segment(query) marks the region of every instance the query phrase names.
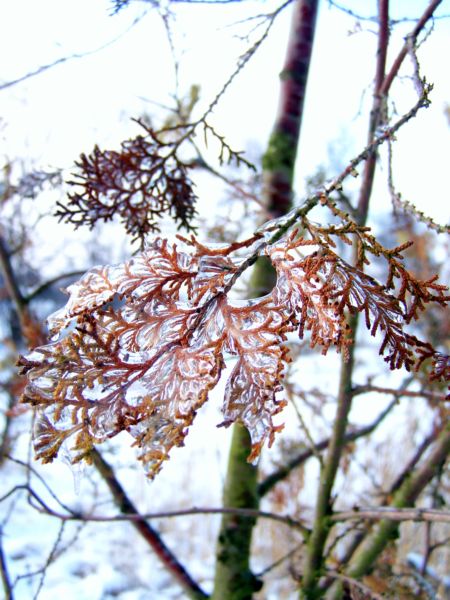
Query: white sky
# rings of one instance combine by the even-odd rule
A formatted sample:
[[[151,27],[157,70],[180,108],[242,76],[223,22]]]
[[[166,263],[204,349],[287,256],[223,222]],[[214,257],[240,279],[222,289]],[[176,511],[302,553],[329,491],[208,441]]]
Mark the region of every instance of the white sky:
[[[0,81],[9,81],[57,58],[98,48],[128,29],[133,21],[147,9],[148,14],[116,43],[91,56],[67,62],[25,82],[0,92],[2,158],[21,158],[40,166],[70,167],[80,152],[90,152],[94,143],[115,148],[123,138],[138,132],[130,118],[156,109],[146,99],[169,104],[174,82],[173,62],[161,18],[145,4],[138,1],[111,18],[111,3],[106,0],[15,0],[0,3],[0,51],[3,58]],[[362,148],[366,134],[367,112],[357,119],[362,91],[366,90],[363,108],[367,109],[374,69],[375,35],[366,32],[348,35],[355,21],[322,1],[301,139],[297,189],[301,192],[303,176],[310,174],[321,164],[329,164],[330,146],[342,165]],[[441,222],[448,220],[450,129],[443,110],[450,102],[450,78],[448,74],[450,19],[437,21],[435,30],[420,52],[423,73],[435,84],[431,107],[400,133],[396,147],[397,186],[404,196]],[[230,24],[252,14],[268,11],[276,5],[271,0],[261,3],[250,1],[241,4],[202,6],[175,5],[177,20],[174,26],[176,51],[180,59],[180,89],[184,94],[192,82],[201,84],[203,106],[208,104],[234,67],[236,58],[246,47],[246,43],[232,36],[248,27],[232,28]],[[234,83],[214,114],[213,122],[236,149],[255,144],[263,150],[271,128],[277,103],[278,85],[277,75],[281,69],[289,27],[289,10],[279,17],[271,36]],[[402,79],[393,89],[398,110],[407,110],[414,102],[411,82]],[[399,15],[418,16],[429,2],[425,0],[401,0],[394,3]],[[405,24],[392,47],[391,60],[401,46],[401,38],[413,25]],[[357,11],[377,3],[352,1],[345,4]],[[439,13],[450,12],[450,2],[445,0]],[[363,29],[372,24],[363,22]]]

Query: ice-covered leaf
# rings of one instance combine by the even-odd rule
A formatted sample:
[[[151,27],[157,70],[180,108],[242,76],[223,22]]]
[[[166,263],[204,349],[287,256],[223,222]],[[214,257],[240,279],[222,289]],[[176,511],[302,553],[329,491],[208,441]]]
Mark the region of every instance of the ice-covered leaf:
[[[191,284],[191,279],[195,277],[196,271],[196,259],[184,252],[178,250],[176,245],[171,245],[164,239],[156,238],[144,251],[137,256],[122,264],[94,268],[89,271],[77,282],[67,288],[69,299],[64,308],[57,311],[48,318],[48,325],[50,333],[54,335],[67,326],[73,317],[89,313],[100,308],[113,299],[116,294],[120,297],[130,297],[134,301],[140,301],[149,300],[152,296],[161,294],[178,299],[181,286],[185,283],[189,291]]]
[[[239,266],[239,262],[227,257],[207,255],[200,257],[197,275],[193,283],[192,296],[192,301],[197,302],[208,300],[222,290],[227,285]]]
[[[149,475],[153,477],[160,469],[163,461],[167,459],[171,448],[182,445],[185,436],[199,407],[206,401],[208,393],[217,383],[222,365],[222,359],[219,347],[203,347],[194,345],[190,347],[175,347],[173,352],[165,353],[148,371],[140,383],[145,390],[145,412],[137,418],[137,424],[130,427],[129,431],[136,440],[136,445],[140,448],[139,457],[143,462]]]
[[[274,292],[279,304],[284,303],[298,318],[300,338],[309,330],[311,334],[311,346],[320,345],[325,353],[332,344],[345,353],[348,346],[351,342],[347,314],[363,313],[367,327],[374,336],[379,330],[384,337],[379,350],[392,369],[404,367],[408,370],[421,363],[421,352],[412,336],[405,333],[404,326],[406,320],[399,301],[389,290],[359,269],[350,265],[330,250],[310,253],[305,257],[298,258],[293,251],[302,246],[302,241],[293,244],[272,248],[270,252],[272,260],[277,269],[278,279]]]
[[[250,301],[241,307],[225,306],[223,310],[227,335],[226,349],[233,355],[237,355],[238,360],[227,382],[223,408],[224,421],[221,425],[228,425],[235,422],[240,422],[248,428],[252,442],[252,450],[249,460],[257,458],[266,439],[272,444],[275,432],[283,427],[273,425],[272,417],[281,411],[286,403],[276,398],[276,393],[281,390],[282,373],[287,352],[283,345],[288,324],[282,311],[272,303],[272,297],[268,296],[259,302]]]
[[[74,460],[88,459],[93,446],[126,430],[132,437],[150,477],[156,474],[174,446],[180,446],[197,412],[219,380],[227,354],[236,361],[226,383],[222,426],[240,422],[248,429],[253,443],[249,461],[257,458],[264,443],[272,444],[275,432],[282,428],[272,420],[285,404],[281,394],[284,367],[288,359],[285,343],[287,333],[297,330],[300,336],[310,335],[311,346],[319,346],[324,354],[332,347],[346,355],[351,341],[348,320],[353,313],[362,313],[372,336],[381,331],[383,338],[380,350],[391,368],[418,368],[426,358],[434,361],[431,379],[449,379],[448,359],[404,330],[409,316],[404,312],[403,299],[356,267],[349,265],[327,246],[292,235],[265,249],[277,272],[277,283],[264,298],[230,302],[226,293],[243,270],[257,259],[250,248],[259,237],[225,247],[209,247],[191,238],[183,248],[157,237],[142,253],[120,265],[94,268],[69,289],[68,305],[50,318],[51,330],[60,334],[60,340],[38,347],[27,357],[22,357],[19,363],[29,379],[22,400],[37,407],[38,417],[34,441],[37,457],[51,462],[63,444]],[[442,288],[432,281],[440,300]],[[242,252],[236,258],[229,255],[236,251]]]

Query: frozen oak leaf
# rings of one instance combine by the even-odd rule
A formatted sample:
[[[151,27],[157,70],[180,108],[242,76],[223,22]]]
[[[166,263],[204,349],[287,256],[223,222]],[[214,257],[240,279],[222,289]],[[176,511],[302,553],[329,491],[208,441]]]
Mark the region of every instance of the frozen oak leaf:
[[[202,245],[192,238],[183,249],[159,237],[136,257],[119,265],[94,268],[68,289],[69,299],[65,307],[49,319],[50,330],[56,338],[52,343],[41,346],[18,362],[29,378],[22,400],[35,406],[38,413],[34,442],[37,457],[46,462],[53,460],[63,444],[71,454],[74,461],[89,457],[92,447],[126,430],[131,435],[150,478],[156,474],[174,446],[181,446],[196,413],[217,383],[224,368],[224,354],[236,358],[225,388],[222,426],[238,422],[245,425],[253,441],[249,460],[256,459],[264,443],[271,444],[280,426],[274,425],[273,418],[286,404],[277,395],[282,388],[283,368],[289,359],[285,343],[287,333],[297,330],[301,338],[309,331],[312,346],[319,346],[325,354],[331,346],[346,354],[351,342],[347,314],[364,312],[366,324],[374,336],[379,329],[383,336],[380,352],[392,368],[417,366],[425,358],[433,356],[433,349],[403,332],[404,314],[398,299],[383,286],[359,270],[347,264],[328,248],[315,249],[311,243],[293,235],[265,249],[277,272],[277,282],[271,293],[263,297],[237,303],[228,300],[227,291],[244,268],[253,263],[251,243],[232,244],[228,249]],[[449,371],[443,356],[435,367],[436,378]],[[248,247],[246,258],[230,258],[230,252]]]

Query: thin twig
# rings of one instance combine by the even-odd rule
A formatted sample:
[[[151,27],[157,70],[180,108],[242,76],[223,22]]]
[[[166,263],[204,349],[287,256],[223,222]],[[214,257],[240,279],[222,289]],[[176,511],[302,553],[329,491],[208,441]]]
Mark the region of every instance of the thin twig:
[[[318,449],[317,450],[317,445],[314,441],[311,434],[301,413],[293,397],[292,391],[289,385],[285,385],[285,390],[289,400],[290,400],[296,414],[299,420],[302,429],[308,441],[309,448],[318,461],[322,468],[323,466],[323,460],[321,455]]]
[[[49,288],[53,286],[60,281],[65,279],[82,276],[86,272],[86,268],[85,270],[76,270],[61,274],[54,277],[46,281],[41,284],[34,290],[27,294],[24,299],[27,304],[47,290]]]
[[[426,24],[433,16],[433,14],[442,1],[443,0],[431,0],[429,5],[419,20],[411,33],[407,37],[403,47],[397,56],[389,72],[386,76],[379,90],[380,96],[386,96],[398,72],[403,61],[407,55],[410,47],[411,40],[415,41]]]
[[[445,394],[424,390],[418,391],[406,390],[402,388],[398,389],[376,386],[369,384],[358,386],[353,389],[353,396],[374,392],[391,395],[397,397],[426,398],[440,402],[445,400],[446,396]]]
[[[425,452],[437,437],[437,432],[433,429],[422,441],[416,449],[410,460],[408,461],[403,470],[397,477],[389,488],[389,496],[396,492],[410,475],[414,468],[415,468]]]
[[[369,520],[378,521],[384,519],[395,521],[435,522],[443,522],[450,523],[450,511],[439,510],[435,509],[411,508],[377,507],[372,508],[365,508],[336,512],[330,517],[330,521],[337,522],[352,520]]]
[[[0,498],[0,503],[15,493],[22,490],[26,490],[30,495],[39,505],[31,504],[34,509],[43,514],[65,521],[79,521],[105,523],[122,521],[139,522],[144,522],[148,520],[179,517],[191,515],[220,514],[230,514],[254,519],[259,518],[275,521],[283,524],[291,528],[299,530],[303,534],[305,538],[309,535],[309,530],[302,522],[287,515],[281,515],[265,511],[244,508],[222,507],[195,507],[184,509],[145,513],[133,512],[108,516],[83,513],[72,511],[68,514],[59,512],[50,508],[34,490],[26,485],[17,485]]]
[[[11,253],[8,248],[5,240],[0,231],[0,273],[2,274],[7,293],[14,304],[19,315],[20,316],[25,309],[26,302],[15,277],[11,261]]]
[[[117,478],[112,468],[98,451],[94,449],[91,454],[95,466],[111,492],[115,503],[123,513],[112,520],[130,520],[135,528],[155,553],[167,570],[184,590],[188,597],[197,600],[208,597],[198,584],[191,576],[175,555],[165,543],[158,532],[147,522],[148,518],[140,514]],[[90,521],[94,520],[100,522],[104,520],[100,518],[93,518],[88,515],[84,515],[83,520]]]
[[[108,42],[92,50],[61,57],[50,63],[40,66],[34,70],[27,73],[13,80],[0,84],[0,91],[2,91],[13,86],[21,83],[45,72],[59,65],[75,59],[81,59],[99,52],[109,47],[118,41],[130,31],[144,17],[146,13],[143,14],[135,18],[128,28]]]
[[[329,577],[340,580],[346,583],[359,589],[363,592],[372,600],[384,600],[383,596],[380,595],[364,584],[362,582],[332,570],[327,570],[325,574]]]
[[[191,5],[214,4],[228,4],[241,2],[243,0],[171,0],[171,2],[182,3],[187,3]],[[122,9],[131,3],[132,0],[113,0],[114,5],[113,15],[118,13]],[[142,2],[150,4],[155,4],[154,0],[139,0]]]
[[[4,385],[2,390],[7,397],[7,404],[6,409],[4,412],[4,424],[2,430],[0,434],[0,465],[2,464],[6,457],[8,450],[10,446],[10,429],[12,421],[11,410],[13,407],[15,402],[15,398],[6,385]]]
[[[293,556],[302,548],[304,542],[302,542],[296,546],[291,550],[287,553],[275,561],[259,572],[255,573],[255,576],[259,578],[265,575]]]
[[[379,20],[380,22],[378,34],[377,56],[372,107],[370,114],[368,133],[368,141],[371,142],[374,138],[379,127],[384,124],[385,118],[386,94],[381,92],[385,74],[387,52],[389,41],[389,4],[388,0],[381,0],[379,3]],[[367,219],[370,199],[372,192],[376,166],[377,153],[373,150],[368,157],[364,167],[357,205],[357,221],[359,225],[365,225]]]
[[[408,200],[403,199],[402,194],[396,190],[393,173],[393,154],[392,147],[393,143],[390,139],[387,144],[388,158],[388,178],[387,176],[389,190],[391,198],[394,214],[401,210],[407,215],[411,215],[424,224],[430,229],[434,230],[437,234],[448,234],[450,231],[450,225],[448,224],[444,225],[436,222],[431,217],[420,210],[411,202]]]
[[[47,571],[48,568],[53,561],[62,538],[62,537],[66,523],[62,521],[57,535],[54,543],[49,554],[45,563],[41,571],[41,575],[37,589],[33,597],[33,600],[37,600],[42,589]]]
[[[314,455],[313,450],[309,448],[304,450],[297,456],[282,467],[265,478],[259,485],[258,489],[260,496],[264,496],[280,481],[286,478],[293,470],[301,465],[307,460]],[[397,400],[393,400],[388,405],[372,423],[368,425],[346,433],[344,440],[344,444],[350,443],[358,439],[371,434],[384,420],[397,404]],[[328,447],[329,443],[329,437],[315,444],[316,453],[322,451]]]
[[[5,455],[7,459],[23,467],[30,473],[34,475],[40,482],[46,490],[62,509],[66,511],[75,515],[78,514],[78,511],[74,511],[67,505],[60,500],[53,491],[48,484],[44,478],[28,463],[21,460],[15,458],[9,455]],[[26,484],[31,485],[30,480]]]
[[[3,548],[3,531],[0,527],[0,572],[4,594],[5,594],[5,600],[14,600],[13,589],[7,565],[6,559]]]

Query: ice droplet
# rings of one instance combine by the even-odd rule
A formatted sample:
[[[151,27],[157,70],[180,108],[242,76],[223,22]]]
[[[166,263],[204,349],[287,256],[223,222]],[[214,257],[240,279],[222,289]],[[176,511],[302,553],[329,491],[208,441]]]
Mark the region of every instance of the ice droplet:
[[[73,465],[72,460],[73,456],[67,446],[67,442],[64,442],[61,448],[62,454],[62,462],[67,465],[72,475],[73,481],[73,487],[75,496],[80,496],[81,479],[84,477],[86,464],[85,461],[80,461],[74,464]]]

